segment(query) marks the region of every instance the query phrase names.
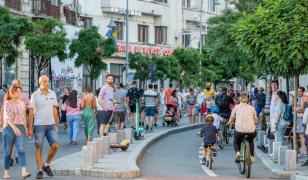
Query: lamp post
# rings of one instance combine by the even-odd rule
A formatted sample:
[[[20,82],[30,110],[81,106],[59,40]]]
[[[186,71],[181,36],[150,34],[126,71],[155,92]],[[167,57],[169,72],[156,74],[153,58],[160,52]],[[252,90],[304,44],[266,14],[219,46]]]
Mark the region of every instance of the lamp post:
[[[128,12],[129,14],[128,9],[128,0],[126,0],[126,4],[125,17],[126,33],[126,41],[125,56],[125,69],[126,75],[125,77],[126,87],[128,83],[128,73],[129,67],[128,52],[128,39],[129,41],[128,36],[129,33],[128,28]]]

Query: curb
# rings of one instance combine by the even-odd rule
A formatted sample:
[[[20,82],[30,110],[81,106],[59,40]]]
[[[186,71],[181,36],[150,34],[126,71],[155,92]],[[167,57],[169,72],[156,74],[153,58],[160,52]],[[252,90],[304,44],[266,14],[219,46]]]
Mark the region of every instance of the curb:
[[[282,167],[281,167],[276,164],[271,160],[267,157],[267,154],[265,154],[261,151],[259,149],[255,149],[255,153],[257,156],[262,162],[266,167],[269,170],[274,174],[282,178],[291,178],[291,176],[296,174],[296,169],[295,171],[291,171],[283,170]]]
[[[203,126],[203,124],[195,124],[193,125],[185,125],[181,127],[177,127],[173,129],[170,129],[164,132],[160,132],[155,135],[152,136],[147,139],[142,140],[140,144],[136,146],[134,150],[129,154],[127,162],[128,167],[127,169],[119,170],[97,169],[85,169],[81,168],[63,169],[54,169],[54,171],[55,175],[60,176],[90,176],[94,177],[113,178],[133,178],[140,177],[141,175],[141,171],[139,167],[139,165],[144,156],[145,152],[154,144],[160,140],[172,134],[174,134],[182,132],[199,128]],[[67,155],[70,157],[76,156],[80,156],[81,152],[76,153],[71,155]],[[63,158],[61,158],[57,160],[59,161]]]

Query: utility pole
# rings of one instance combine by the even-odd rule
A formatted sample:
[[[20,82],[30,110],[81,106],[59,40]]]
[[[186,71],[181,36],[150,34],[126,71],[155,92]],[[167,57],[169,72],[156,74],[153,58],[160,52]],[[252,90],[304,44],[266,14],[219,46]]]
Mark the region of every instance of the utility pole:
[[[128,23],[128,12],[129,14],[128,5],[128,0],[126,0],[126,8],[125,15],[126,31],[126,45],[125,52],[126,60],[125,64],[126,78],[126,86],[128,85],[128,81],[129,67],[128,52],[128,39],[129,41],[128,36],[129,36]]]
[[[200,54],[202,54],[203,40],[202,34],[203,28],[203,0],[199,0],[201,1],[200,14],[200,34],[199,47],[200,45],[199,50]],[[201,58],[199,63],[200,65],[200,84],[202,81],[202,65]]]

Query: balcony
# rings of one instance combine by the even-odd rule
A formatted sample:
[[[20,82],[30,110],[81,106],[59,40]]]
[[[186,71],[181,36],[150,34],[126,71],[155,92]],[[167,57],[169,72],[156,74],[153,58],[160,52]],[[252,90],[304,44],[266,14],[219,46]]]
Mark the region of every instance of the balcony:
[[[77,23],[77,13],[75,11],[71,10],[67,7],[63,7],[63,9],[64,15],[66,19],[66,23],[74,25],[78,24]]]
[[[33,0],[32,8],[32,12],[37,16],[41,16],[45,17],[47,16],[51,16],[55,18],[60,18],[60,6],[57,6],[52,4],[47,0]]]
[[[5,6],[9,8],[14,9],[18,11],[21,11],[21,6],[22,8],[21,0],[5,0]]]

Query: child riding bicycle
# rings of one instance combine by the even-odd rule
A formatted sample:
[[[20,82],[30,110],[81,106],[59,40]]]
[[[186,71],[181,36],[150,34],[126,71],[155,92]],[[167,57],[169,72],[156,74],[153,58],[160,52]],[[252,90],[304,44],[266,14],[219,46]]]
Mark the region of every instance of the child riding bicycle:
[[[208,152],[208,147],[211,146],[213,150],[213,155],[216,156],[216,147],[215,149],[216,144],[218,131],[216,127],[213,125],[214,121],[214,120],[213,116],[207,116],[206,118],[206,122],[205,126],[201,129],[199,133],[198,133],[200,137],[203,137],[204,148],[203,151],[203,158],[202,163],[204,166],[206,162],[206,158],[210,152]]]

